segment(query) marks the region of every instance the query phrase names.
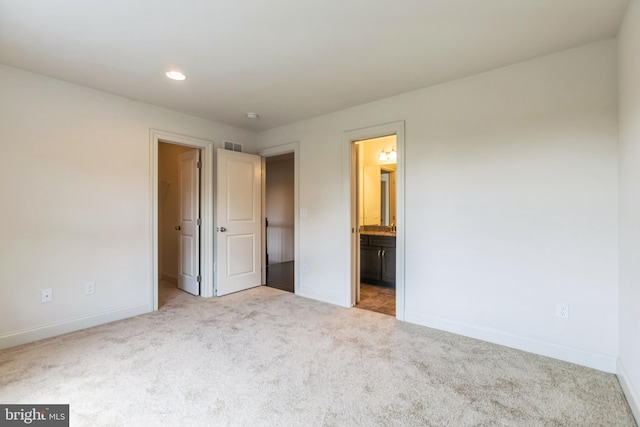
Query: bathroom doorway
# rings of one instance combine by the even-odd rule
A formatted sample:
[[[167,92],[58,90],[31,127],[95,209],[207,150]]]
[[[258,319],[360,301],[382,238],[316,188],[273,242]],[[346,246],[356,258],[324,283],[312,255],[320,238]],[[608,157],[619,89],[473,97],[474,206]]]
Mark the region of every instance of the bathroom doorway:
[[[396,316],[396,213],[397,199],[396,195],[397,153],[397,139],[395,134],[386,136],[356,141],[355,146],[356,166],[357,222],[359,269],[359,280],[356,284],[356,307],[389,315]]]
[[[366,263],[371,261],[375,270],[375,281],[379,277],[381,282],[394,282],[395,286],[380,287],[380,283],[371,285],[379,287],[373,289],[392,289],[395,297],[395,316],[398,320],[405,321],[405,194],[404,190],[405,126],[404,120],[386,124],[344,132],[343,137],[343,166],[346,180],[345,203],[350,208],[347,210],[348,236],[347,256],[350,261],[347,273],[347,287],[345,306],[355,307],[363,304],[361,296],[367,289],[369,278],[361,281],[362,273],[369,274]],[[374,203],[359,196],[365,190],[360,188],[360,183],[364,184],[366,163],[359,142],[369,140],[378,140],[395,135],[395,153],[392,145],[388,144],[371,156],[377,156],[380,169],[380,177],[376,180],[379,187],[381,203],[377,210]],[[382,176],[385,169],[390,170],[395,162],[395,186],[389,185],[388,215],[382,201],[385,184]],[[378,264],[376,260],[382,261],[383,249],[385,266],[385,276],[382,275],[382,264]],[[375,235],[375,226],[390,235]],[[371,224],[365,224],[365,217],[374,217]],[[375,176],[374,169],[367,169],[369,177]],[[388,272],[394,272],[395,278],[388,277]],[[395,238],[395,246],[388,240]],[[390,200],[393,190],[395,201]],[[392,205],[395,205],[395,214],[392,213]],[[370,205],[365,213],[365,204]],[[389,221],[385,225],[385,214]],[[378,276],[378,265],[380,265],[380,276]],[[365,251],[369,251],[368,256],[364,256]],[[378,249],[381,255],[378,259]],[[360,232],[361,228],[366,234]],[[376,213],[378,224],[375,218]],[[384,161],[379,160],[384,157]]]

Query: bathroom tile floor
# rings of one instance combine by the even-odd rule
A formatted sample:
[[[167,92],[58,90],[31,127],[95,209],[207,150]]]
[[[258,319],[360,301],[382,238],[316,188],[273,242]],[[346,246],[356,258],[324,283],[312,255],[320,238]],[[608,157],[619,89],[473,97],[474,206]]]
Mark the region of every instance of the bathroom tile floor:
[[[360,300],[355,307],[367,310],[395,316],[396,312],[395,289],[380,286],[361,283],[360,288]]]

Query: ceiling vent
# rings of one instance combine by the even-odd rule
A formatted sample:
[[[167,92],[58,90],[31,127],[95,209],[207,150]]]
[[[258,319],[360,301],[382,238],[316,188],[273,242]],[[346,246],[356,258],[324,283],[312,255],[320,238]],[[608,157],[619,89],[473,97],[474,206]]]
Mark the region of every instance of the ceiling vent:
[[[236,143],[231,141],[225,140],[224,143],[224,149],[232,151],[241,152],[243,151],[243,145],[240,143]]]

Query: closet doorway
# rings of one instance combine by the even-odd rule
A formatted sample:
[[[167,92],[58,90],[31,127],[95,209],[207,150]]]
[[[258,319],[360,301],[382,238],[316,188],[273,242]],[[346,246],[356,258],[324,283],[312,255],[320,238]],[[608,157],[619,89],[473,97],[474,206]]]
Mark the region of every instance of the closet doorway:
[[[166,142],[158,142],[158,249],[159,255],[158,270],[160,290],[166,290],[175,287],[196,296],[200,295],[201,260],[200,253],[200,220],[201,216],[200,169],[200,149]],[[159,306],[163,305],[164,295],[159,293]]]
[[[265,201],[265,243],[266,285],[289,292],[295,292],[295,175],[294,152],[265,157],[264,187]]]

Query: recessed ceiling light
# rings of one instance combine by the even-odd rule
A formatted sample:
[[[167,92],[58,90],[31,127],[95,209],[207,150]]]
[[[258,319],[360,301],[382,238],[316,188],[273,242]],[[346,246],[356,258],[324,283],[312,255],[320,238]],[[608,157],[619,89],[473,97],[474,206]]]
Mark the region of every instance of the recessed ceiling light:
[[[257,120],[259,117],[260,116],[256,113],[252,112],[248,112],[247,114],[246,112],[246,118],[250,120]]]
[[[171,79],[181,81],[186,79],[186,76],[182,73],[178,71],[173,70],[166,72],[166,76]]]

